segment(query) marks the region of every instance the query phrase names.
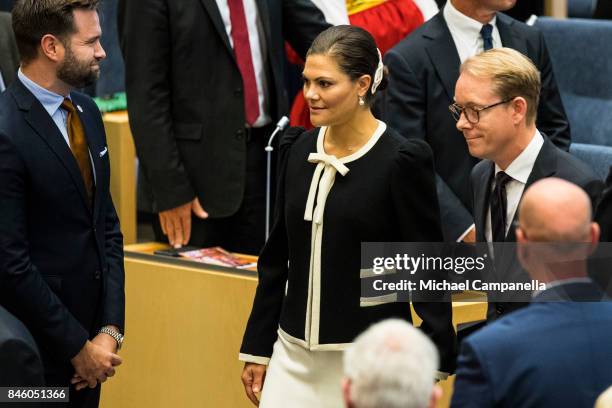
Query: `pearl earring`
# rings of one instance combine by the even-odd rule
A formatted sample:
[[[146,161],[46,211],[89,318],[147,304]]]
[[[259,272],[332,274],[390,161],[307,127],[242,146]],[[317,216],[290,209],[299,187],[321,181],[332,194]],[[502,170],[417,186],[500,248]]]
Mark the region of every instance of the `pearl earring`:
[[[365,101],[363,97],[361,96],[359,96],[359,104],[360,106],[364,106],[365,105]]]

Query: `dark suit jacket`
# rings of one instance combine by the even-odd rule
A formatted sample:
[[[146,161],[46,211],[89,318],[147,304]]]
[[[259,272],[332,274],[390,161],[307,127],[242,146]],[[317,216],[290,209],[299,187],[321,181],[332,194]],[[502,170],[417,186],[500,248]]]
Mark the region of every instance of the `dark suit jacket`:
[[[92,338],[103,324],[112,324],[124,328],[124,279],[122,237],[117,216],[109,192],[110,167],[103,124],[99,110],[90,98],[75,92],[71,94],[72,102],[83,110],[79,114],[84,128],[93,163],[96,187],[93,209],[88,206],[84,184],[75,159],[57,127],[43,107],[20,81],[16,80],[0,97],[0,206],[4,215],[0,218],[0,303],[24,323],[37,341],[44,361],[46,373],[61,373],[71,371],[70,359],[78,353],[88,338]]]
[[[541,293],[528,307],[502,318],[464,340],[459,358],[451,406],[462,408],[511,407],[532,408],[560,407],[591,408],[599,394],[612,383],[612,344],[608,341],[612,336],[612,302],[561,302],[557,300],[571,298],[600,300],[603,295],[592,283],[573,283],[556,287]]]
[[[604,184],[593,172],[590,167],[575,157],[553,145],[545,136],[544,143],[539,153],[525,187],[525,192],[535,181],[548,177],[556,177],[567,180],[579,186],[586,191],[594,206],[598,202]],[[474,167],[471,176],[471,182],[473,193],[474,220],[476,227],[477,242],[486,242],[485,233],[486,216],[488,211],[495,168],[494,163],[489,160],[483,160]],[[516,282],[529,280],[527,273],[522,269],[514,251],[502,251],[501,256],[496,256],[495,265],[498,278],[508,281]],[[497,316],[501,315],[523,305],[518,303],[490,304],[489,311],[490,318],[494,308]],[[506,237],[506,242],[516,242],[515,229],[511,226]],[[513,222],[518,219],[518,209],[514,217]]]
[[[589,273],[593,280],[604,290],[607,295],[612,297],[612,276],[610,266],[612,262],[612,171],[612,165],[606,181],[605,187],[595,213],[595,220],[599,225],[601,230],[600,243],[596,253],[592,257],[589,263]]]
[[[548,177],[555,177],[567,180],[581,187],[589,196],[594,207],[599,201],[603,187],[603,183],[595,174],[589,166],[574,156],[556,147],[544,135],[544,143],[538,155],[525,187],[525,192],[535,181]],[[471,175],[471,183],[473,194],[474,217],[478,242],[485,242],[485,225],[495,168],[495,164],[489,160],[483,160],[473,168]],[[515,230],[510,228],[506,237],[506,242],[516,242]],[[518,220],[518,210],[513,220]]]
[[[612,3],[608,0],[598,0],[596,8],[594,14],[594,18],[601,19],[612,19]]]
[[[11,17],[10,13],[0,12],[0,72],[7,87],[14,81],[19,64],[19,55],[11,23]]]
[[[23,324],[5,309],[0,306],[0,368],[0,386],[44,386],[43,366],[40,355],[35,342],[28,330]]]
[[[606,181],[606,186],[596,210],[595,219],[599,224],[601,228],[601,236],[600,241],[605,242],[612,242],[612,165]]]
[[[126,85],[131,127],[144,176],[144,181],[150,185],[154,207],[142,210],[163,211],[185,203],[197,196],[211,217],[226,217],[235,213],[241,205],[245,185],[246,149],[245,120],[242,79],[217,4],[215,0],[127,0],[119,20],[124,37],[122,42],[126,68]],[[267,72],[271,115],[274,122],[288,111],[288,96],[285,89],[284,68],[284,39],[288,40],[302,57],[318,33],[328,27],[321,12],[307,0],[256,0],[262,25],[261,29]]]
[[[469,187],[469,173],[478,160],[470,156],[464,137],[456,128],[456,122],[447,108],[454,100],[455,84],[459,76],[460,59],[442,12],[433,18],[403,40],[386,54],[385,62],[390,72],[389,85],[383,99],[385,121],[402,135],[426,140],[433,149],[438,179],[438,188],[445,238],[454,242],[472,223]],[[497,24],[503,45],[517,50],[531,58],[542,74],[541,101],[538,112],[538,128],[545,132],[555,144],[565,150],[569,149],[570,139],[569,126],[552,70],[551,63],[542,34],[538,30],[498,13]]]

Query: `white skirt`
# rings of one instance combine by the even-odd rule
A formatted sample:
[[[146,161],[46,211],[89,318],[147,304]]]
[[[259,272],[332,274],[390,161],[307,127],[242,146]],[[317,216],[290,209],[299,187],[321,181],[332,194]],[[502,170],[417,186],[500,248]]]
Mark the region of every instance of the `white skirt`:
[[[308,407],[335,408],[344,406],[341,388],[341,381],[343,374],[342,359],[343,351],[310,351],[279,336],[274,345],[273,353],[268,366],[262,391],[260,403],[260,408],[295,408]]]

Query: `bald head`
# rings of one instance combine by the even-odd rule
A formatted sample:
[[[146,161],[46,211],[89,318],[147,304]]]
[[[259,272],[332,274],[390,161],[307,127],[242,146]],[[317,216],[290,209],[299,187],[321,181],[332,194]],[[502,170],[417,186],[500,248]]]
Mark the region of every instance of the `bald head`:
[[[612,386],[611,386],[600,395],[596,401],[595,406],[595,408],[612,408]]]
[[[591,220],[591,203],[587,194],[579,187],[567,181],[556,178],[546,178],[538,181],[528,188],[523,197],[519,211],[520,226],[530,241],[551,242],[584,242],[590,240]]]

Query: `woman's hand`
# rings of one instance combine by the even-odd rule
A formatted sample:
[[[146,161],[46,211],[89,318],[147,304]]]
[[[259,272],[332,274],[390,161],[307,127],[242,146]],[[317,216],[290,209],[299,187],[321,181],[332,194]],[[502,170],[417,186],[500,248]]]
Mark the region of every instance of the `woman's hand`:
[[[245,391],[248,397],[254,405],[259,406],[259,400],[255,394],[261,392],[265,378],[266,371],[267,367],[266,365],[251,363],[245,363],[242,375],[242,381],[245,388]]]

